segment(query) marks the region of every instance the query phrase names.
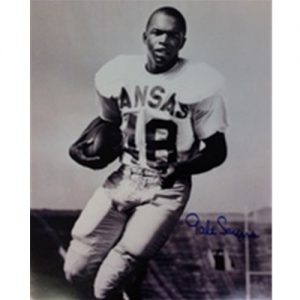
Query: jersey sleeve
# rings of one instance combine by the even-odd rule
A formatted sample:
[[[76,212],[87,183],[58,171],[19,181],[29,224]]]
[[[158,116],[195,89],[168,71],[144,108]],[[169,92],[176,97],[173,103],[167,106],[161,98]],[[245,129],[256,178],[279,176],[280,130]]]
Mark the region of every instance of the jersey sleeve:
[[[118,106],[117,99],[120,93],[122,84],[122,75],[121,73],[123,69],[122,66],[123,56],[119,56],[105,64],[95,75],[95,85],[97,97],[97,105],[99,110],[99,114],[101,118],[105,120],[110,122],[119,123],[121,118],[120,111]]]
[[[96,102],[98,109],[99,116],[104,120],[109,122],[116,123],[121,123],[121,115],[119,107],[116,98],[107,98],[103,96],[97,92],[97,97]]]
[[[194,63],[193,61],[189,61],[181,74],[177,79],[179,82],[178,87],[178,97],[182,103],[189,104],[193,104],[203,100],[211,97],[216,94],[220,93],[225,87],[225,82],[223,76],[216,70],[205,63]]]
[[[228,126],[227,116],[225,104],[223,96],[217,94],[205,99],[198,103],[192,105],[191,109],[192,113],[192,121],[194,130],[197,137],[201,140],[209,137],[217,132],[224,132]]]
[[[95,87],[98,93],[103,96],[107,98],[116,97],[120,94],[122,83],[122,73],[124,70],[124,60],[123,56],[117,56],[117,57],[108,62],[103,66],[100,69],[95,76]]]

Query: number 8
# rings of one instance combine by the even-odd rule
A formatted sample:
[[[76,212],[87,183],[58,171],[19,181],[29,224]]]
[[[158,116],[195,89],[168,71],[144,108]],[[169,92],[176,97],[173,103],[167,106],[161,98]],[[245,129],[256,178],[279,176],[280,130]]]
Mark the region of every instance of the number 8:
[[[146,150],[147,160],[154,161],[156,160],[156,150],[167,150],[167,162],[170,163],[176,161],[177,157],[176,141],[177,139],[177,125],[173,122],[169,120],[153,119],[146,124]],[[167,134],[165,138],[157,140],[156,137],[158,130],[165,130]]]
[[[151,119],[146,125],[146,159],[151,162],[156,161],[158,157],[156,151],[163,150],[167,151],[167,162],[170,163],[175,162],[177,158],[177,150],[176,146],[177,136],[177,125],[172,121],[168,120],[156,119]],[[136,148],[135,139],[137,116],[134,114],[128,115],[126,133],[127,131],[127,140],[125,143],[125,147],[128,147],[127,151],[131,153],[136,159],[138,154]],[[159,131],[167,133],[158,139]]]

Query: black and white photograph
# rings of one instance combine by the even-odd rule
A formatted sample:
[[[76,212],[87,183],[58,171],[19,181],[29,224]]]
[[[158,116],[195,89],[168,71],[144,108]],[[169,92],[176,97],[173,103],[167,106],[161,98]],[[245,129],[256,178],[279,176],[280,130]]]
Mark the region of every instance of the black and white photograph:
[[[30,299],[65,300],[267,300],[272,299],[272,241],[271,58],[272,0],[139,1],[135,0],[30,0],[30,43],[31,179],[30,214]]]

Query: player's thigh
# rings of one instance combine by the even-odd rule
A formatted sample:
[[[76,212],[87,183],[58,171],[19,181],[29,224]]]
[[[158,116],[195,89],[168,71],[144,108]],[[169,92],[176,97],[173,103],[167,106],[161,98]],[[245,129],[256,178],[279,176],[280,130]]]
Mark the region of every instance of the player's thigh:
[[[80,240],[89,244],[94,244],[98,242],[99,235],[106,240],[107,239],[112,239],[117,236],[126,219],[126,215],[122,214],[115,210],[111,200],[106,191],[104,187],[99,187],[96,191],[83,210],[80,216],[76,222],[72,230],[72,237]]]
[[[66,255],[64,269],[67,277],[71,282],[73,277],[83,277],[89,274],[93,274],[105,256],[108,252],[118,240],[124,228],[127,219],[126,215],[117,211],[112,205],[111,200],[107,195],[104,188],[100,187],[94,194],[87,204],[74,226],[72,232],[72,240]]]
[[[174,188],[162,190],[156,194],[152,202],[137,207],[127,224],[124,232],[120,241],[118,242],[117,247],[124,251],[131,253],[134,256],[144,258],[148,258],[155,254],[163,245],[176,225],[182,213],[190,195],[191,183],[189,178],[175,182]]]

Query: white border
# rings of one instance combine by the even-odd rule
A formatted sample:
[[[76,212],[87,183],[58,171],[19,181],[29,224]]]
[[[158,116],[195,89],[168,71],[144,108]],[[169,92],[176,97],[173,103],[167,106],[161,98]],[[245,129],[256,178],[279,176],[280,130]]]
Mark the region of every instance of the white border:
[[[18,0],[20,1],[1,1],[0,26],[1,45],[0,50],[1,63],[0,67],[1,81],[1,115],[0,119],[1,137],[1,195],[1,215],[0,219],[1,225],[1,260],[0,269],[2,274],[0,295],[2,299],[30,299],[29,288],[29,206],[30,199],[29,190],[29,149],[30,139],[29,135],[30,129],[29,121],[30,117],[29,86],[29,72],[30,68],[29,55],[29,1]]]
[[[300,186],[299,179],[299,161],[300,153],[299,149],[300,97],[299,93],[300,79],[299,53],[300,55],[299,38],[300,21],[299,16],[300,9],[298,0],[284,0],[286,1],[275,0],[273,3],[273,230],[273,299],[295,299],[299,293],[299,239],[298,234],[300,217],[298,211],[300,200],[299,190]]]
[[[29,299],[29,167],[29,2],[20,0],[18,1],[6,1],[1,6],[1,45],[0,49],[1,59],[1,102],[2,106],[1,123],[1,136],[2,140],[1,155],[2,186],[1,247],[1,270],[2,276],[1,295],[2,299]],[[273,282],[273,299],[294,299],[298,292],[298,282],[299,264],[298,253],[299,247],[298,226],[299,186],[299,131],[299,109],[300,62],[299,31],[300,25],[299,16],[300,8],[297,0],[273,0],[273,7],[273,115],[273,216],[274,233],[273,254],[274,277]]]

